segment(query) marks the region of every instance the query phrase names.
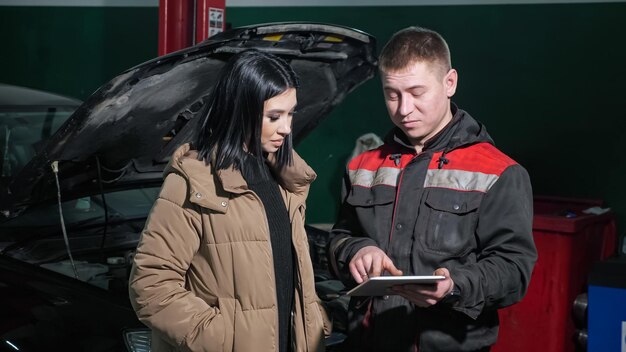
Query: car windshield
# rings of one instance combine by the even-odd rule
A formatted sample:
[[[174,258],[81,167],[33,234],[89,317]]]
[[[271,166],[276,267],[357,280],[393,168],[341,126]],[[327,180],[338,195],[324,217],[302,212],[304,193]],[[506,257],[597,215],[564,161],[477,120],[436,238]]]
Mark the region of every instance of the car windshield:
[[[147,187],[106,193],[103,198],[106,203],[109,222],[113,222],[147,217],[150,210],[158,195],[160,187]],[[66,201],[62,203],[64,222],[68,228],[74,228],[89,225],[103,224],[105,217],[105,209],[102,194],[94,195]],[[54,227],[55,231],[60,224],[60,219],[57,203],[46,203],[48,204],[28,208],[24,213],[17,217],[0,224],[0,232],[7,235],[11,234],[15,235],[26,232],[32,228]]]
[[[0,108],[0,177],[7,178],[14,176],[29,162],[45,143],[50,136],[56,132],[59,128],[69,117],[75,109],[74,107],[33,107],[26,110],[12,110],[9,108]]]

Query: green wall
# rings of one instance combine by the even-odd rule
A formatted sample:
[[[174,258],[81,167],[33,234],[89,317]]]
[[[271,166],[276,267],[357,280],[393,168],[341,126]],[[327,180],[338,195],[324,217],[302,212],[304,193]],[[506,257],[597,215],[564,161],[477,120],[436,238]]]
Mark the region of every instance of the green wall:
[[[498,146],[529,170],[535,194],[602,199],[617,212],[621,234],[626,223],[626,189],[622,184],[626,171],[626,163],[622,155],[626,150],[626,139],[620,135],[625,131],[626,107],[626,45],[626,3],[599,4],[439,6],[407,7],[348,7],[228,8],[226,18],[234,27],[264,22],[305,20],[334,23],[361,29],[377,37],[380,45],[395,31],[406,26],[418,24],[441,32],[451,45],[453,64],[460,73],[459,89],[454,99],[459,106],[487,125]],[[120,71],[155,56],[157,49],[158,10],[154,8],[44,8],[0,7],[0,40],[3,46],[0,57],[0,81],[50,90],[82,98]],[[309,197],[308,222],[333,222],[336,213],[343,167],[357,137],[370,131],[383,136],[391,126],[386,114],[378,80],[374,79],[357,89],[297,149],[317,171],[319,176]]]
[[[0,6],[0,82],[26,86],[68,95],[84,100],[100,86],[124,70],[149,59],[157,56],[158,32],[158,8],[106,7],[16,7]]]

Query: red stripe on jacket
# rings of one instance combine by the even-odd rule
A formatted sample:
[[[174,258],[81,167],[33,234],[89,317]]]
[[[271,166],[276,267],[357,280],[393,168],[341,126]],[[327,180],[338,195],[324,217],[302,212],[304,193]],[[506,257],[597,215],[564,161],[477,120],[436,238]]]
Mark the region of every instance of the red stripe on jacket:
[[[401,153],[400,161],[398,165],[389,156],[393,154],[398,154],[398,148],[391,145],[385,144],[385,145],[363,153],[352,159],[348,165],[348,170],[353,170],[362,169],[371,171],[375,171],[383,167],[396,168],[400,169],[404,168],[415,155],[415,153]]]
[[[507,167],[517,164],[514,160],[507,156],[490,143],[479,143],[470,146],[452,150],[444,155],[448,162],[447,164],[443,165],[443,169],[449,169],[483,173],[488,174],[501,175]],[[435,152],[429,164],[429,169],[439,169],[439,158],[442,156],[442,152]]]

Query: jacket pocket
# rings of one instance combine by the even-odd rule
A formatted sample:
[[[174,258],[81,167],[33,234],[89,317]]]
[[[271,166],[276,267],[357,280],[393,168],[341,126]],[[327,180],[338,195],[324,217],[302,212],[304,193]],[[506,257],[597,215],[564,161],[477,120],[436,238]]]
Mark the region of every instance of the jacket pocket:
[[[426,220],[424,236],[420,236],[426,250],[441,254],[457,256],[462,256],[476,247],[474,234],[478,216],[478,209],[484,194],[476,192],[462,192],[446,189],[428,189],[425,201],[424,214],[421,218]]]
[[[346,215],[341,225],[360,236],[372,238],[382,248],[386,248],[387,244],[393,211],[393,206],[395,198],[395,188],[387,186],[379,186],[371,189],[362,187],[354,186],[351,190],[345,202],[349,205]]]
[[[223,347],[224,351],[229,351],[233,349],[234,344],[235,322],[237,311],[237,303],[234,299],[226,298],[218,298],[220,311],[223,318],[224,330],[224,334]]]
[[[390,204],[394,201],[396,188],[387,186],[379,186],[371,188],[367,188],[358,186],[353,186],[350,191],[346,200],[347,203],[355,207],[371,207]]]

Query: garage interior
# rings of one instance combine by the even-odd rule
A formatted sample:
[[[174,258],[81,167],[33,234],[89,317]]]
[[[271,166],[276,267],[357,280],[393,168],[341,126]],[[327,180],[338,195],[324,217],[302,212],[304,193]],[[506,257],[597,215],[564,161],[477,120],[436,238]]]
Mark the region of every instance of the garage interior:
[[[453,101],[486,125],[498,148],[525,167],[530,174],[535,200],[534,236],[540,256],[527,297],[521,303],[500,312],[501,330],[494,351],[626,351],[626,240],[626,192],[625,181],[626,123],[626,45],[626,1],[374,1],[309,1],[304,4],[294,0],[229,0],[211,5],[224,10],[224,29],[274,22],[305,21],[336,24],[364,31],[377,39],[377,51],[395,31],[414,24],[439,31],[451,46],[453,66],[459,73],[459,85]],[[124,71],[161,54],[184,48],[188,42],[163,48],[163,18],[159,10],[169,3],[164,0],[49,0],[0,1],[0,83],[48,91],[84,101],[103,84]],[[379,78],[375,76],[347,96],[296,149],[318,174],[307,201],[307,222],[324,229],[334,222],[340,205],[341,179],[357,138],[371,132],[382,137],[392,127],[384,104]],[[191,45],[210,34],[193,37]],[[171,9],[179,8],[178,2],[170,1]]]

